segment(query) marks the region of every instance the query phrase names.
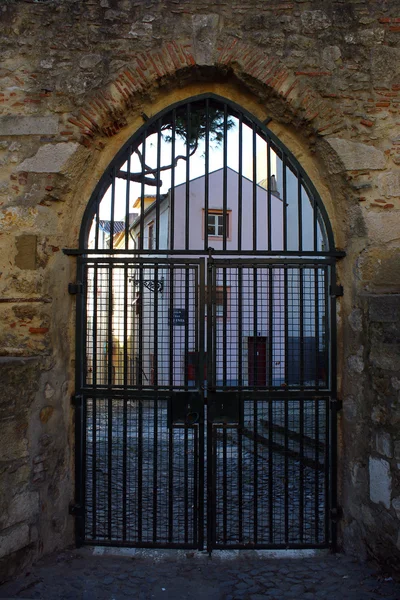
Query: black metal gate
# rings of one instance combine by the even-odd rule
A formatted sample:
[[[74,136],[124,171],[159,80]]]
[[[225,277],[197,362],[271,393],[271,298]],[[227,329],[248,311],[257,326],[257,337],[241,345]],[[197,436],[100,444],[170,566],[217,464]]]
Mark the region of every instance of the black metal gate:
[[[335,296],[335,261],[339,253],[332,249],[333,237],[320,199],[298,164],[266,128],[237,108],[210,95],[178,106],[150,121],[115,161],[102,180],[84,219],[80,249],[66,252],[78,255],[78,283],[71,291],[77,293],[76,494],[77,539],[81,543],[184,548],[298,548],[334,546],[336,497]],[[176,135],[186,125],[186,171],[184,184],[175,181],[176,155]],[[209,142],[214,127],[222,128],[222,169],[209,171]],[[203,175],[190,178],[191,152],[200,144],[201,135],[205,138]],[[243,176],[245,126],[249,131],[253,155],[252,180]],[[267,157],[267,184],[258,183],[256,153],[261,141]],[[238,171],[228,165],[228,130],[238,141]],[[162,133],[168,126],[172,145],[169,167],[162,165]],[[126,181],[124,220],[114,218],[119,196],[118,180]],[[146,163],[146,139],[156,139],[155,169]],[[168,192],[161,194],[160,173],[171,169]],[[133,184],[138,186],[137,213],[130,213]],[[153,197],[145,194],[149,176],[153,176],[157,190]],[[141,162],[141,177],[132,166],[135,151]],[[110,219],[102,218],[101,203],[109,207]],[[193,142],[193,124],[204,132]],[[215,206],[214,191],[221,196],[221,207]]]

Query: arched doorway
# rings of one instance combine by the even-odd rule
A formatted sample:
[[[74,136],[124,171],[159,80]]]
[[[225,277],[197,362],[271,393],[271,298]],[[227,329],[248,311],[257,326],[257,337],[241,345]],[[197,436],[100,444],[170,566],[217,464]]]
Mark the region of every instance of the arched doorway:
[[[336,434],[335,397],[335,248],[331,227],[321,199],[298,162],[266,127],[238,106],[210,93],[178,103],[145,122],[113,160],[90,199],[83,219],[78,254],[77,371],[77,503],[81,508],[76,524],[79,542],[135,546],[208,548],[295,548],[335,546],[335,526],[332,519],[336,506],[335,459]]]

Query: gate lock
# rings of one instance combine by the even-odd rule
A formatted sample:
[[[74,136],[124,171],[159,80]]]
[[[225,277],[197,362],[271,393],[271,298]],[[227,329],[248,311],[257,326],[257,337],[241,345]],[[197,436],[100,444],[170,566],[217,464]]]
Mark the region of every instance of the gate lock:
[[[202,395],[198,392],[173,392],[169,399],[168,406],[168,427],[172,427],[175,425],[179,425],[183,424],[188,426],[203,422],[204,402]]]

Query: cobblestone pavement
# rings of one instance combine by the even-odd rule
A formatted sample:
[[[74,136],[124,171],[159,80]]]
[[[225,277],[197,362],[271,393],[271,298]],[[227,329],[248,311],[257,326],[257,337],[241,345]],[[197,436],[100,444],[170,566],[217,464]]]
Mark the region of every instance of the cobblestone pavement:
[[[328,598],[332,600],[400,600],[400,585],[365,564],[348,557],[312,551],[295,552],[247,551],[218,551],[213,553],[211,558],[205,553],[187,551],[123,550],[99,548],[84,548],[50,556],[40,562],[22,577],[0,587],[0,598],[14,598],[56,600],[122,600],[127,598],[134,600],[271,600],[302,599],[306,600]]]

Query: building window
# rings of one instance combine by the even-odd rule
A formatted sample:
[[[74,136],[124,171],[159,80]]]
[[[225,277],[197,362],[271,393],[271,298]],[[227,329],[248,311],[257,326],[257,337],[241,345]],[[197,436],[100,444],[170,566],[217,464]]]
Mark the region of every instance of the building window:
[[[207,222],[207,226],[208,236],[217,237],[223,237],[224,232],[223,229],[223,221],[224,223],[223,211],[217,210],[219,211],[208,211]],[[226,238],[229,238],[230,233],[229,228],[229,212],[227,212],[225,216],[226,220]]]

